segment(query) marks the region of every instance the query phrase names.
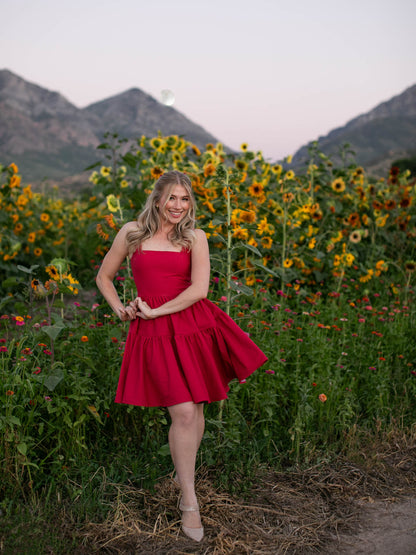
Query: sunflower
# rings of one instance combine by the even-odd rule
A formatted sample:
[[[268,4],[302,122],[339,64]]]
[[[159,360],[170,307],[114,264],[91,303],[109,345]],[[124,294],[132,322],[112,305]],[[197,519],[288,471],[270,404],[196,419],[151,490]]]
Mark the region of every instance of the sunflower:
[[[354,212],[348,216],[348,224],[354,227],[359,225],[360,223],[360,217],[358,213]]]
[[[58,281],[60,280],[60,276],[58,271],[56,267],[54,265],[50,265],[46,267],[45,270],[48,274],[53,280]]]
[[[263,247],[264,248],[269,249],[272,247],[273,241],[271,237],[262,237],[261,239],[261,243]]]
[[[349,253],[345,255],[345,259],[347,266],[349,266],[350,267],[353,263],[355,259],[355,256],[351,253]]]
[[[33,243],[34,243],[34,242],[36,238],[36,233],[34,232],[30,232],[28,236],[28,242]]]
[[[40,216],[40,220],[43,222],[48,222],[50,218],[49,214],[45,213],[42,213]]]
[[[248,192],[250,196],[257,198],[264,196],[264,186],[263,184],[254,182],[248,189]]]
[[[401,208],[406,208],[410,206],[411,204],[411,199],[408,197],[406,196],[401,199],[400,203],[399,203]]]
[[[245,172],[248,168],[248,163],[243,160],[236,159],[235,164],[236,168],[240,171],[244,171]]]
[[[214,175],[216,171],[216,166],[211,162],[210,162],[204,166],[204,176],[207,177]]]
[[[207,143],[206,146],[206,150],[209,151],[213,151],[215,148],[213,144],[211,143]]]
[[[19,224],[18,222],[14,228],[14,233],[17,234],[21,232],[23,228],[23,226],[19,221]]]
[[[203,205],[207,207],[210,212],[215,213],[216,211],[212,203],[207,199],[203,202]]]
[[[256,220],[256,215],[255,211],[251,210],[242,210],[240,216],[242,222],[249,223],[254,223]]]
[[[253,246],[256,247],[258,246],[258,244],[252,236],[247,242],[248,244]]]
[[[31,282],[31,286],[34,291],[36,292],[38,288],[40,285],[40,281],[36,279],[33,279]]]
[[[355,230],[349,236],[349,241],[353,243],[357,243],[361,241],[361,234],[359,231]]]
[[[18,167],[15,163],[11,163],[8,167],[12,169],[12,170],[15,174],[18,173]]]
[[[194,153],[196,156],[200,156],[201,155],[201,151],[200,150],[196,145],[192,145],[191,149]]]
[[[246,143],[242,143],[240,147],[243,152],[244,150],[244,152],[248,150],[248,144]]]
[[[345,183],[343,179],[341,178],[337,178],[332,182],[331,187],[335,192],[340,193],[344,191],[345,189]]]
[[[156,166],[151,169],[151,177],[155,179],[157,179],[165,172],[158,166]]]
[[[384,204],[376,200],[375,199],[372,203],[372,206],[374,210],[382,210],[384,208]]]
[[[267,222],[267,218],[265,215],[265,217],[261,219],[257,226],[257,232],[260,236],[264,233],[268,234],[272,234],[274,230],[273,226]]]
[[[415,271],[416,271],[416,262],[412,260],[409,260],[405,262],[404,267],[406,272],[411,273]]]
[[[293,260],[289,258],[286,258],[283,263],[283,267],[286,268],[290,268],[293,264]]]
[[[34,249],[34,255],[38,257],[41,256],[42,252],[43,252],[41,248],[38,247]]]
[[[237,239],[246,240],[248,239],[248,230],[239,226],[239,227],[236,228],[233,233],[233,238]]]
[[[163,143],[162,139],[158,138],[159,137],[155,137],[151,139],[150,142],[151,147],[157,150],[158,149],[163,145]]]
[[[294,194],[290,192],[283,194],[283,202],[285,203],[289,203],[293,201],[294,199]]]
[[[386,210],[391,210],[395,208],[396,206],[396,202],[392,199],[386,200],[384,205]]]
[[[101,175],[104,177],[105,177],[109,176],[111,172],[111,168],[110,167],[102,166],[100,170]]]
[[[293,170],[288,170],[290,171],[287,171],[285,175],[285,179],[289,180],[293,180],[295,178],[295,174]]]
[[[274,164],[276,165],[271,166],[271,172],[279,176],[282,172],[283,171],[283,167],[279,164]]]
[[[384,214],[386,215],[377,217],[375,222],[377,227],[384,227],[389,216],[389,214]]]

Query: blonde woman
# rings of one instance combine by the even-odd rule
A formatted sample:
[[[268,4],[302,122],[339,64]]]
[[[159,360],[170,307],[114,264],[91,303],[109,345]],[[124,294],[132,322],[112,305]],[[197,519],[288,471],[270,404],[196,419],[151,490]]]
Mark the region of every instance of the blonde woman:
[[[189,176],[177,171],[168,171],[160,177],[137,220],[124,225],[117,235],[99,270],[96,283],[108,303],[119,318],[130,323],[115,402],[141,406],[167,406],[171,419],[169,442],[172,459],[176,470],[176,480],[181,489],[182,528],[185,534],[196,541],[201,541],[204,535],[194,484],[196,455],[204,432],[203,404],[225,399],[232,379],[244,380],[268,359],[228,315],[207,299],[210,275],[209,249],[205,232],[195,228],[195,201]],[[139,296],[127,306],[122,305],[112,281],[127,256],[130,256],[132,271]]]

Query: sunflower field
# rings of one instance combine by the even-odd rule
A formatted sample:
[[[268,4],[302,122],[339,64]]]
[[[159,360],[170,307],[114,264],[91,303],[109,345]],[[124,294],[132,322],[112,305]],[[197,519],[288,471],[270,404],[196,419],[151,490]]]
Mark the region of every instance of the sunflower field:
[[[410,429],[416,420],[416,368],[414,279],[416,274],[416,184],[409,172],[393,167],[385,179],[374,179],[357,166],[347,148],[343,154],[344,164],[336,166],[314,144],[304,171],[292,169],[290,156],[281,164],[272,164],[243,144],[239,153],[226,151],[221,144],[207,144],[204,151],[179,136],[142,137],[132,143],[109,134],[99,150],[103,158],[91,168],[90,184],[80,199],[60,199],[58,189],[51,194],[35,193],[14,164],[1,168],[0,197],[0,400],[0,424],[1,506],[9,508],[12,498],[67,500],[84,503],[84,510],[95,495],[95,512],[105,491],[94,479],[99,468],[113,481],[149,484],[170,468],[166,410],[119,406],[113,402],[128,324],[117,321],[95,287],[95,274],[119,227],[136,217],[159,175],[174,168],[190,176],[198,205],[197,224],[209,236],[212,274],[209,298],[227,311],[266,353],[270,361],[243,383],[233,384],[228,402],[206,406],[207,427],[198,463],[220,469],[220,480],[227,482],[235,473],[264,463],[276,468],[334,457],[358,444],[362,435],[395,428]],[[124,303],[135,296],[128,260],[114,280]]]

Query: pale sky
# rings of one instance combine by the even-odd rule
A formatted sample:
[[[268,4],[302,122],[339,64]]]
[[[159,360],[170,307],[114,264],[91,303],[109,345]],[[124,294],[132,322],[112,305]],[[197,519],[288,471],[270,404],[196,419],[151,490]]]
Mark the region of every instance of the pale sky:
[[[2,26],[0,34],[0,69],[8,69],[27,80],[60,93],[79,108],[137,86],[160,101],[162,89],[171,89],[175,95],[175,108],[232,148],[238,148],[243,141],[273,161],[292,154],[301,146],[397,94],[416,83],[416,2],[412,0],[350,0],[342,2],[334,0],[212,0],[208,2],[195,0],[72,0],[65,2],[54,0],[0,0]]]

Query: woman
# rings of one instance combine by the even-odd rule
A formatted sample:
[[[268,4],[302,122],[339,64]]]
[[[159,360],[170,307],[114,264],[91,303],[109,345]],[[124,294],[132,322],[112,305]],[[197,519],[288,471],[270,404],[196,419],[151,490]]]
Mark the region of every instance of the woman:
[[[144,406],[167,406],[171,419],[169,445],[176,472],[176,481],[181,489],[182,528],[186,535],[199,542],[203,533],[194,483],[196,455],[204,432],[203,403],[226,399],[231,379],[243,380],[266,361],[266,357],[230,317],[207,299],[210,275],[209,249],[205,232],[195,228],[195,201],[189,177],[178,171],[170,171],[160,176],[137,221],[125,224],[117,235],[97,274],[97,285],[110,306],[121,320],[131,322],[127,339],[115,402]],[[114,278],[126,256],[130,256],[133,275],[139,296],[127,306],[122,305],[113,283]]]

